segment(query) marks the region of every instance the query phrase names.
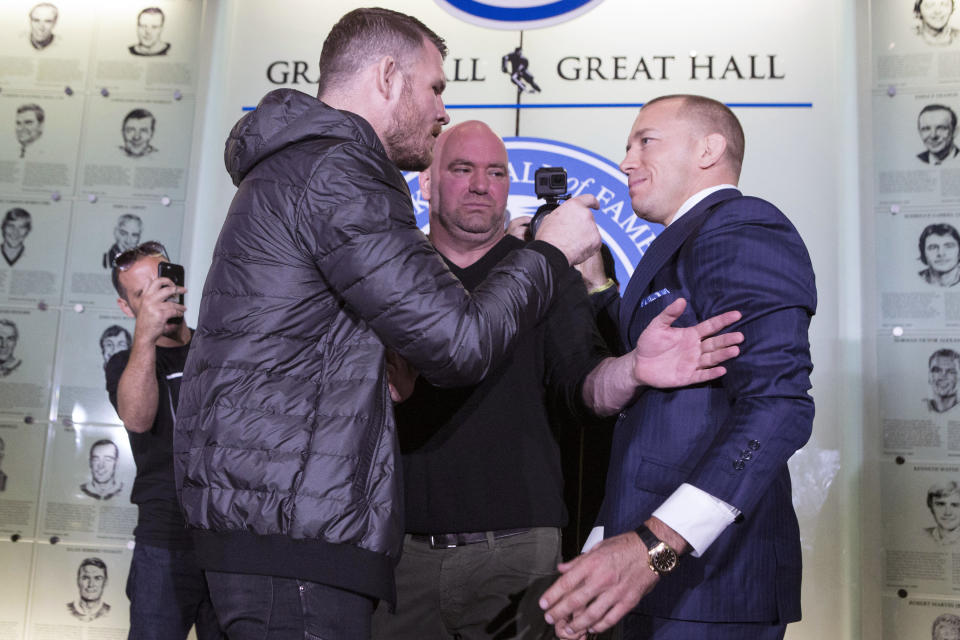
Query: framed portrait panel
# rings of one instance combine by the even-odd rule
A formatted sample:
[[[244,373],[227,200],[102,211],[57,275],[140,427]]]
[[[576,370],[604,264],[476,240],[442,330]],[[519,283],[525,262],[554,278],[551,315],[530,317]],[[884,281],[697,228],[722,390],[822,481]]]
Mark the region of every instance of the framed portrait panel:
[[[88,97],[81,150],[81,164],[77,182],[77,194],[83,196],[157,198],[167,197],[173,200],[183,200],[185,196],[194,111],[194,99],[190,97],[175,98],[173,94],[163,97],[115,92],[106,97],[94,95]]]
[[[67,201],[56,202],[49,199],[15,198],[0,198],[0,295],[0,299],[19,304],[27,303],[33,305],[39,302],[57,304],[61,299],[67,247],[67,241],[71,218],[71,204]]]
[[[98,14],[98,38],[94,49],[93,80],[96,86],[127,91],[153,91],[169,93],[172,88],[186,93],[192,91],[196,80],[196,44],[201,21],[202,3],[188,0],[165,0],[140,4],[128,2],[103,3]]]
[[[29,624],[31,638],[49,640],[125,637],[129,622],[129,605],[124,592],[132,552],[124,547],[37,544]]]
[[[960,464],[895,461],[886,461],[881,464],[881,482],[884,531],[885,571],[885,585],[890,588],[901,588],[913,593],[960,594],[960,577],[951,568],[960,562]]]
[[[27,0],[8,0],[0,4],[0,81],[5,86],[45,86],[62,90],[68,86],[81,93],[86,83],[90,49],[95,32],[96,13],[90,10],[91,5],[83,0],[55,0],[51,2],[39,2]]]
[[[900,327],[906,330],[952,330],[960,328],[960,220],[960,208],[954,213],[916,211],[911,207],[902,207],[895,213],[880,214],[882,223],[877,225],[878,252],[886,258],[877,264],[878,312],[884,327]]]
[[[34,91],[4,90],[0,95],[0,155],[0,188],[8,192],[13,191],[26,192],[49,198],[57,194],[68,196],[73,193],[77,167],[77,154],[79,149],[84,111],[84,97],[78,94],[68,95],[62,92],[41,93]]]
[[[873,97],[874,128],[873,143],[876,175],[875,182],[875,203],[880,210],[893,206],[911,206],[915,212],[943,212],[955,211],[960,200],[960,149],[944,126],[952,122],[960,111],[960,98],[956,91],[932,91],[917,89],[902,89],[894,95],[878,92]]]
[[[0,539],[10,539],[12,535],[21,541],[33,540],[36,528],[37,508],[39,503],[40,487],[48,425],[44,423],[27,424],[22,421],[0,421]]]
[[[103,199],[95,203],[79,202],[74,205],[75,222],[70,235],[64,302],[68,304],[80,304],[106,308],[116,308],[117,293],[111,281],[112,260],[121,252],[149,240],[162,242],[173,261],[178,261],[184,211],[182,201],[165,206],[158,200],[147,202],[119,201]]]
[[[35,544],[25,541],[13,542],[4,537],[0,542],[0,564],[3,568],[4,579],[0,581],[0,630],[0,637],[21,639],[25,637],[25,624],[32,577]]]
[[[48,415],[59,312],[51,309],[0,307],[0,414],[27,415],[44,421]]]
[[[137,508],[129,502],[136,471],[126,432],[122,427],[112,427],[85,425],[64,425],[55,423],[50,426],[44,472],[38,532],[39,539],[48,540],[52,537],[71,543],[124,544],[131,539],[137,516]]]

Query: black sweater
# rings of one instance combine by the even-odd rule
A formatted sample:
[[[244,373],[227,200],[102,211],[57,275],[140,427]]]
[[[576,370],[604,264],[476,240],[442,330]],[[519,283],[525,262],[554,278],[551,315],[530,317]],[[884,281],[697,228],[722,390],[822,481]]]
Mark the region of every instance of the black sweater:
[[[406,527],[407,532],[427,534],[472,532],[536,526],[562,527],[566,522],[559,448],[551,415],[589,415],[581,400],[582,379],[608,354],[594,324],[592,307],[579,273],[571,268],[562,282],[560,294],[542,322],[521,335],[511,356],[480,384],[466,388],[440,389],[419,378],[413,396],[395,408],[403,457]],[[480,284],[493,266],[523,243],[508,235],[472,266],[462,269],[448,261],[448,266],[469,291]]]

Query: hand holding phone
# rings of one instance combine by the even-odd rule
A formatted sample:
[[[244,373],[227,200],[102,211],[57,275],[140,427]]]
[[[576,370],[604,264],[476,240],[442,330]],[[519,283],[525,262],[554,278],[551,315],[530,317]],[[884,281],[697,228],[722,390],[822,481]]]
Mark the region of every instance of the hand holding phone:
[[[158,265],[158,277],[170,279],[176,286],[183,287],[185,280],[184,266],[178,264],[167,262],[160,262]],[[184,302],[184,297],[182,293],[175,296],[171,296],[170,300],[177,302],[182,305]],[[183,318],[179,316],[170,318],[166,322],[178,324],[183,323]]]

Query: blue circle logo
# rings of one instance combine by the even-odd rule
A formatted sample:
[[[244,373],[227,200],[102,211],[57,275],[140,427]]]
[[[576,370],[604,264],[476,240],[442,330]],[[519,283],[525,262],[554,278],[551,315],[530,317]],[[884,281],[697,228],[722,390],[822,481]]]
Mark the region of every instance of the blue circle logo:
[[[626,177],[619,169],[617,164],[583,148],[554,140],[524,137],[506,137],[504,142],[508,152],[510,181],[510,193],[507,206],[509,218],[533,214],[542,202],[536,198],[534,187],[534,175],[537,169],[546,166],[566,168],[568,179],[568,193],[572,196],[592,193],[600,203],[600,209],[595,212],[595,217],[603,242],[610,248],[616,263],[617,277],[623,289],[647,248],[662,229],[662,225],[646,222],[635,215],[631,206]],[[429,203],[422,198],[416,172],[405,173],[413,199],[417,224],[426,233],[429,229]]]
[[[481,26],[502,29],[514,29],[518,30],[538,28],[561,23],[583,14],[604,0],[436,0],[437,4],[453,15],[467,22]]]

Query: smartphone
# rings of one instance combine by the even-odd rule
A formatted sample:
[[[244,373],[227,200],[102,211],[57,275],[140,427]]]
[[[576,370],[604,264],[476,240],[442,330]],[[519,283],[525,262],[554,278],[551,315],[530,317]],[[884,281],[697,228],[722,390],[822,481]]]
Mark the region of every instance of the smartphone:
[[[184,286],[185,278],[185,273],[182,265],[166,262],[160,262],[158,265],[158,277],[165,277],[170,279],[177,286]],[[179,324],[183,322],[183,318],[178,316],[168,320],[169,323]],[[172,298],[180,304],[184,304],[184,298],[183,294],[179,294]]]

